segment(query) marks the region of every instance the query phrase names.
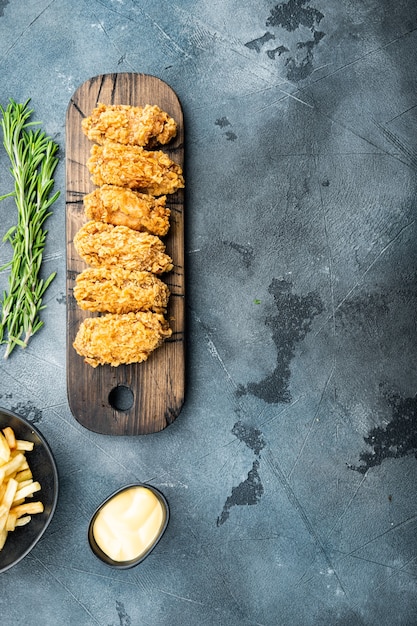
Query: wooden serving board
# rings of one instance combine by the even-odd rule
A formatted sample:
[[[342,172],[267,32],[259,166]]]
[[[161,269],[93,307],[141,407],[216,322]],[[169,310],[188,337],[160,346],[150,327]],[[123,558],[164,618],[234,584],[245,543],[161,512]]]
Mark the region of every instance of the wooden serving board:
[[[172,337],[150,355],[147,362],[116,367],[108,365],[92,368],[78,355],[72,345],[79,326],[83,319],[96,314],[80,310],[72,294],[76,276],[87,267],[75,250],[72,239],[87,219],[84,214],[83,197],[94,189],[86,164],[93,143],[82,133],[81,120],[90,114],[97,103],[141,106],[154,103],[170,114],[177,122],[178,134],[168,145],[160,147],[174,161],[184,167],[184,125],[181,105],[175,93],[166,83],[153,76],[130,73],[100,75],[92,78],[80,86],[73,95],[68,106],[66,120],[66,236],[67,258],[67,389],[69,404],[74,417],[86,428],[99,433],[117,435],[133,435],[153,433],[162,430],[176,419],[183,405],[185,388],[185,366],[184,243],[184,191],[180,190],[167,197],[167,205],[171,209],[170,230],[165,240],[167,253],[173,258],[174,270],[162,277],[168,285],[171,293],[167,318],[173,331]]]

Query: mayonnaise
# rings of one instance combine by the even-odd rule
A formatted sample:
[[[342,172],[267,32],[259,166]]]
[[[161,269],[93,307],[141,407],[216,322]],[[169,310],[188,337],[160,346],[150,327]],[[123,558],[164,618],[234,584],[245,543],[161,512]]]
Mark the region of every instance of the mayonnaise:
[[[122,562],[140,558],[153,544],[161,533],[166,517],[166,512],[160,500],[151,490],[144,486],[133,486],[116,494],[101,508],[93,524],[93,536],[100,549],[114,561]]]

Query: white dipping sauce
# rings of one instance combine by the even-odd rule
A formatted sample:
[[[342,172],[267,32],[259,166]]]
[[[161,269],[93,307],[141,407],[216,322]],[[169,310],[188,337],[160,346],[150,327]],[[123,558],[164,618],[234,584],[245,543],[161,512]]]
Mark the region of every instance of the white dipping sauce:
[[[149,489],[143,486],[136,486],[125,490],[112,497],[100,510],[93,524],[93,536],[100,549],[114,561],[122,562],[140,558],[157,539],[162,529],[165,519],[165,512],[162,504],[156,495]]]

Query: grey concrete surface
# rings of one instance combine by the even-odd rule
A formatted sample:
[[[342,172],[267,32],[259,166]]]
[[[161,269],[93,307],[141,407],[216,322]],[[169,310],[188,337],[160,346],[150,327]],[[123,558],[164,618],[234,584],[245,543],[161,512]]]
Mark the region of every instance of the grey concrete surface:
[[[4,0],[0,2],[0,103],[30,99],[36,116],[61,148],[55,186],[63,192],[49,219],[44,272],[59,272],[46,294],[45,326],[25,351],[18,350],[0,364],[0,405],[31,419],[51,443],[60,474],[60,498],[50,527],[30,556],[0,577],[0,624],[5,625],[143,626],[301,626],[412,625],[417,623],[417,495],[416,246],[417,15],[415,1],[373,0],[206,1],[108,0]],[[73,91],[96,74],[121,71],[148,73],[162,78],[177,92],[184,109],[186,129],[187,374],[187,400],[177,421],[162,433],[144,437],[105,437],[83,429],[68,410],[65,376],[65,111]],[[164,538],[146,561],[134,570],[113,572],[96,560],[87,547],[86,535],[89,518],[98,503],[119,486],[137,479],[162,489],[171,506],[171,520]],[[11,201],[0,203],[1,236],[15,220]],[[0,150],[0,194],[11,189],[7,158]],[[6,262],[10,251],[5,243],[0,246],[0,263]],[[0,275],[2,290],[8,278]]]

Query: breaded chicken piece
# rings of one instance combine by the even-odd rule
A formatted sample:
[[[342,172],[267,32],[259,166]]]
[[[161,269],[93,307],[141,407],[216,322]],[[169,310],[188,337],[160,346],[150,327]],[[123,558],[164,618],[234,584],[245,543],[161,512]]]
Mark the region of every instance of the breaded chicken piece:
[[[125,144],[144,146],[154,146],[158,144],[166,144],[177,134],[177,126],[175,120],[157,106],[148,104],[143,107],[136,107],[128,105],[107,105],[99,103],[89,116],[82,121],[82,129],[89,139],[100,144],[107,140]]]
[[[149,272],[127,270],[121,267],[110,267],[90,268],[83,271],[76,278],[76,283],[73,293],[79,307],[84,310],[95,312],[124,313],[140,311],[152,311],[165,314],[170,294],[167,285],[153,274]]]
[[[74,246],[81,258],[89,265],[94,267],[111,266],[120,266],[130,270],[146,271],[158,274],[170,271],[173,267],[172,259],[165,252],[165,245],[159,237],[146,233],[136,231],[125,226],[116,226],[96,221],[89,221],[80,228],[73,240]]]
[[[165,339],[173,333],[163,315],[150,312],[134,312],[120,315],[116,314],[110,314],[100,317],[87,318],[81,324],[72,346],[80,356],[84,357],[84,361],[94,367],[106,364],[116,367],[122,364],[137,363],[147,360],[152,351],[159,347]]]
[[[92,175],[91,180],[97,186],[108,184],[135,189],[156,196],[174,193],[176,190],[184,187],[184,180],[181,167],[170,159],[167,154],[162,151],[148,151],[138,146],[127,146],[113,142],[107,141],[102,145],[93,145],[91,149],[91,155],[87,162],[87,167]]]
[[[169,229],[170,209],[166,207],[166,196],[157,197],[147,194],[142,194],[127,188],[110,185],[103,185],[84,197],[84,203],[85,213],[88,219],[106,222],[115,225],[123,225],[138,231],[146,231],[157,236],[165,236]]]

